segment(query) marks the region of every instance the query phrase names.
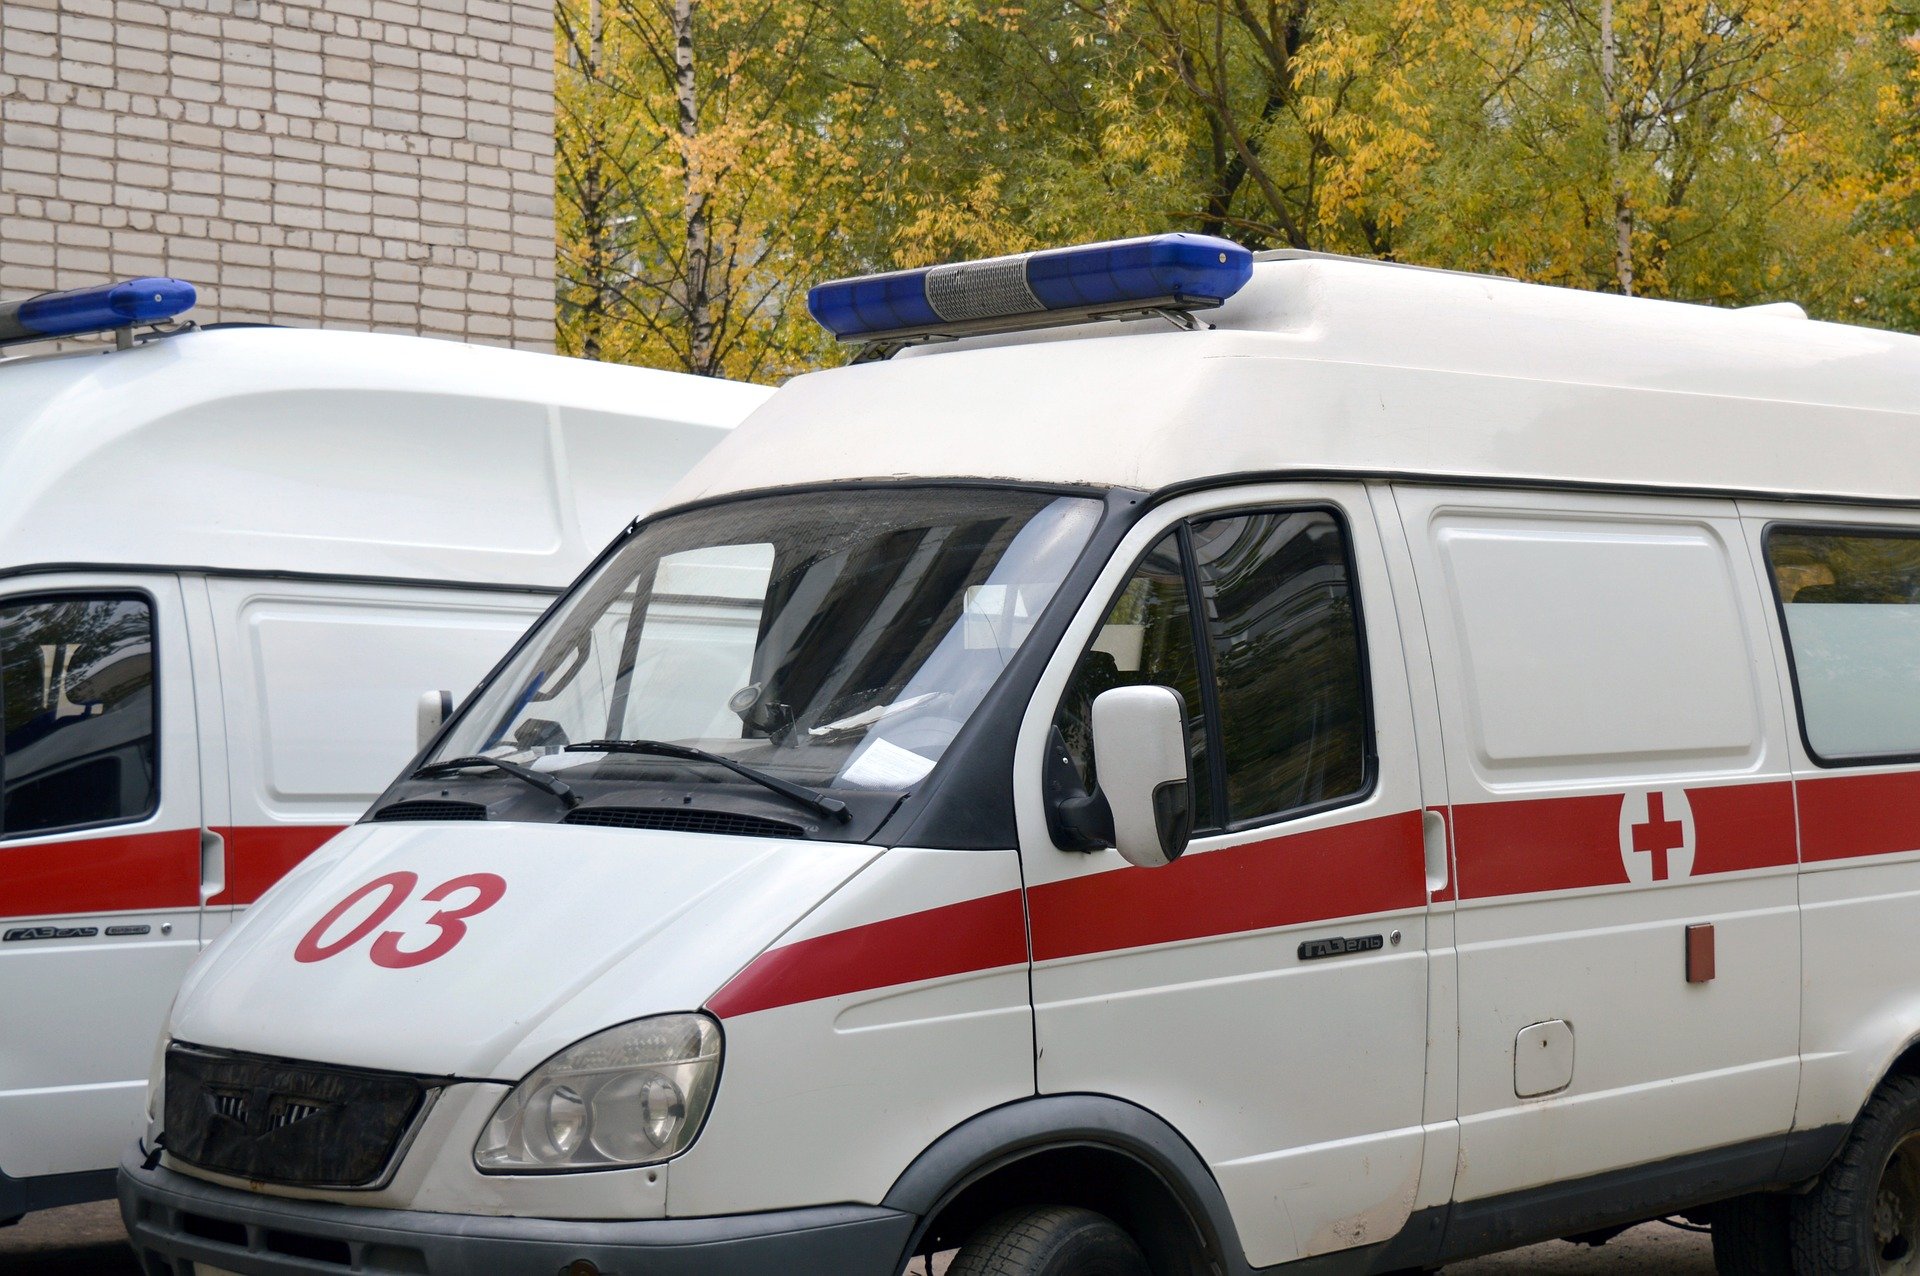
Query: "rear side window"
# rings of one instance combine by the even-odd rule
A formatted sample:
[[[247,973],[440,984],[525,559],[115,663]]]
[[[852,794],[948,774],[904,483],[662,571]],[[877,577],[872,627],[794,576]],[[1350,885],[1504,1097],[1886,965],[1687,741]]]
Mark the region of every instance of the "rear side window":
[[[1920,536],[1914,533],[1775,529],[1767,537],[1767,554],[1785,630],[1806,743],[1811,755],[1823,762],[1867,762],[1920,754]]]
[[[1195,826],[1199,831],[1255,824],[1362,794],[1369,785],[1369,719],[1361,640],[1345,537],[1337,518],[1322,509],[1249,512],[1192,521],[1160,541],[1122,590],[1095,641],[1078,666],[1056,722],[1070,755],[1090,789],[1096,780],[1087,723],[1093,698],[1111,686],[1148,682],[1174,687],[1186,701],[1192,742]]]
[[[155,811],[158,789],[152,612],[148,601],[137,596],[38,598],[0,604],[0,704],[5,718],[0,736],[0,838],[145,819]]]

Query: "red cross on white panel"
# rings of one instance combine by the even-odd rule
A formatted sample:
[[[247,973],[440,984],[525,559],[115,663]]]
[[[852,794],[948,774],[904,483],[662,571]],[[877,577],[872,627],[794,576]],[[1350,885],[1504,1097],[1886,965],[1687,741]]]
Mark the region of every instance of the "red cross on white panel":
[[[1629,793],[1623,797],[1619,823],[1620,850],[1628,881],[1643,884],[1690,877],[1697,843],[1693,815],[1684,789],[1671,788]]]

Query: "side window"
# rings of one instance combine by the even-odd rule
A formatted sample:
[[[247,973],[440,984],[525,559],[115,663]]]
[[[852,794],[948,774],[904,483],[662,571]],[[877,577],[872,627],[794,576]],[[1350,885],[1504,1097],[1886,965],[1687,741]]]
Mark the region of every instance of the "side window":
[[[158,791],[152,616],[148,602],[134,597],[88,598],[58,597],[0,603],[0,838],[142,819],[155,811]]]
[[[1228,816],[1232,823],[1252,821],[1355,794],[1366,785],[1367,711],[1360,642],[1342,532],[1334,517],[1323,511],[1252,512],[1193,524],[1193,548],[1209,619]]]
[[[1178,532],[1164,537],[1150,552],[1117,597],[1106,620],[1073,674],[1055,724],[1088,792],[1097,783],[1090,731],[1091,704],[1100,693],[1119,686],[1154,684],[1172,687],[1185,699],[1189,728],[1191,764],[1197,781],[1191,796],[1195,829],[1217,827],[1208,782],[1207,736],[1186,567]]]
[[[1196,521],[1162,539],[1128,582],[1073,677],[1055,723],[1088,789],[1096,780],[1088,720],[1093,698],[1113,686],[1155,682],[1179,690],[1189,709],[1196,830],[1243,825],[1360,793],[1368,784],[1369,725],[1360,636],[1342,529],[1333,514],[1315,510],[1251,512]],[[1203,624],[1194,625],[1196,598]]]
[[[1799,530],[1781,528],[1768,534],[1767,554],[1781,608],[1808,749],[1820,761],[1869,761],[1895,756],[1920,754],[1920,534]]]

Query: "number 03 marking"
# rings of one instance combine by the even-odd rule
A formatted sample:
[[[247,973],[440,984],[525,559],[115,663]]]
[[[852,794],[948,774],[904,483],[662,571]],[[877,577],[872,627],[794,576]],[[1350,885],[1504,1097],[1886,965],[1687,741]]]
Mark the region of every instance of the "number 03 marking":
[[[505,879],[493,873],[472,873],[443,882],[421,897],[425,903],[444,903],[449,897],[471,890],[471,897],[452,907],[444,907],[425,920],[435,933],[423,946],[404,947],[407,931],[386,930],[375,938],[368,955],[375,964],[390,969],[407,969],[434,961],[453,949],[467,933],[467,920],[493,907],[506,893]],[[305,964],[324,960],[354,947],[393,916],[418,887],[418,875],[409,871],[396,871],[369,881],[340,900],[306,933],[295,949],[295,959]],[[361,902],[383,892],[384,896],[366,916],[337,938],[325,940],[327,933]]]

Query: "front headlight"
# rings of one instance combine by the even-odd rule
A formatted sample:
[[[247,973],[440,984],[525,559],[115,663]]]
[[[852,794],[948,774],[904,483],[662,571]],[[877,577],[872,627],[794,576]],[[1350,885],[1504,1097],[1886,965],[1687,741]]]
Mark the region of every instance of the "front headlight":
[[[558,1053],[522,1080],[500,1103],[475,1146],[475,1164],[483,1171],[518,1172],[635,1166],[663,1161],[685,1149],[697,1134],[712,1098],[720,1067],[721,1037],[717,1023],[701,1014],[676,1014],[640,1020],[601,1032]]]

